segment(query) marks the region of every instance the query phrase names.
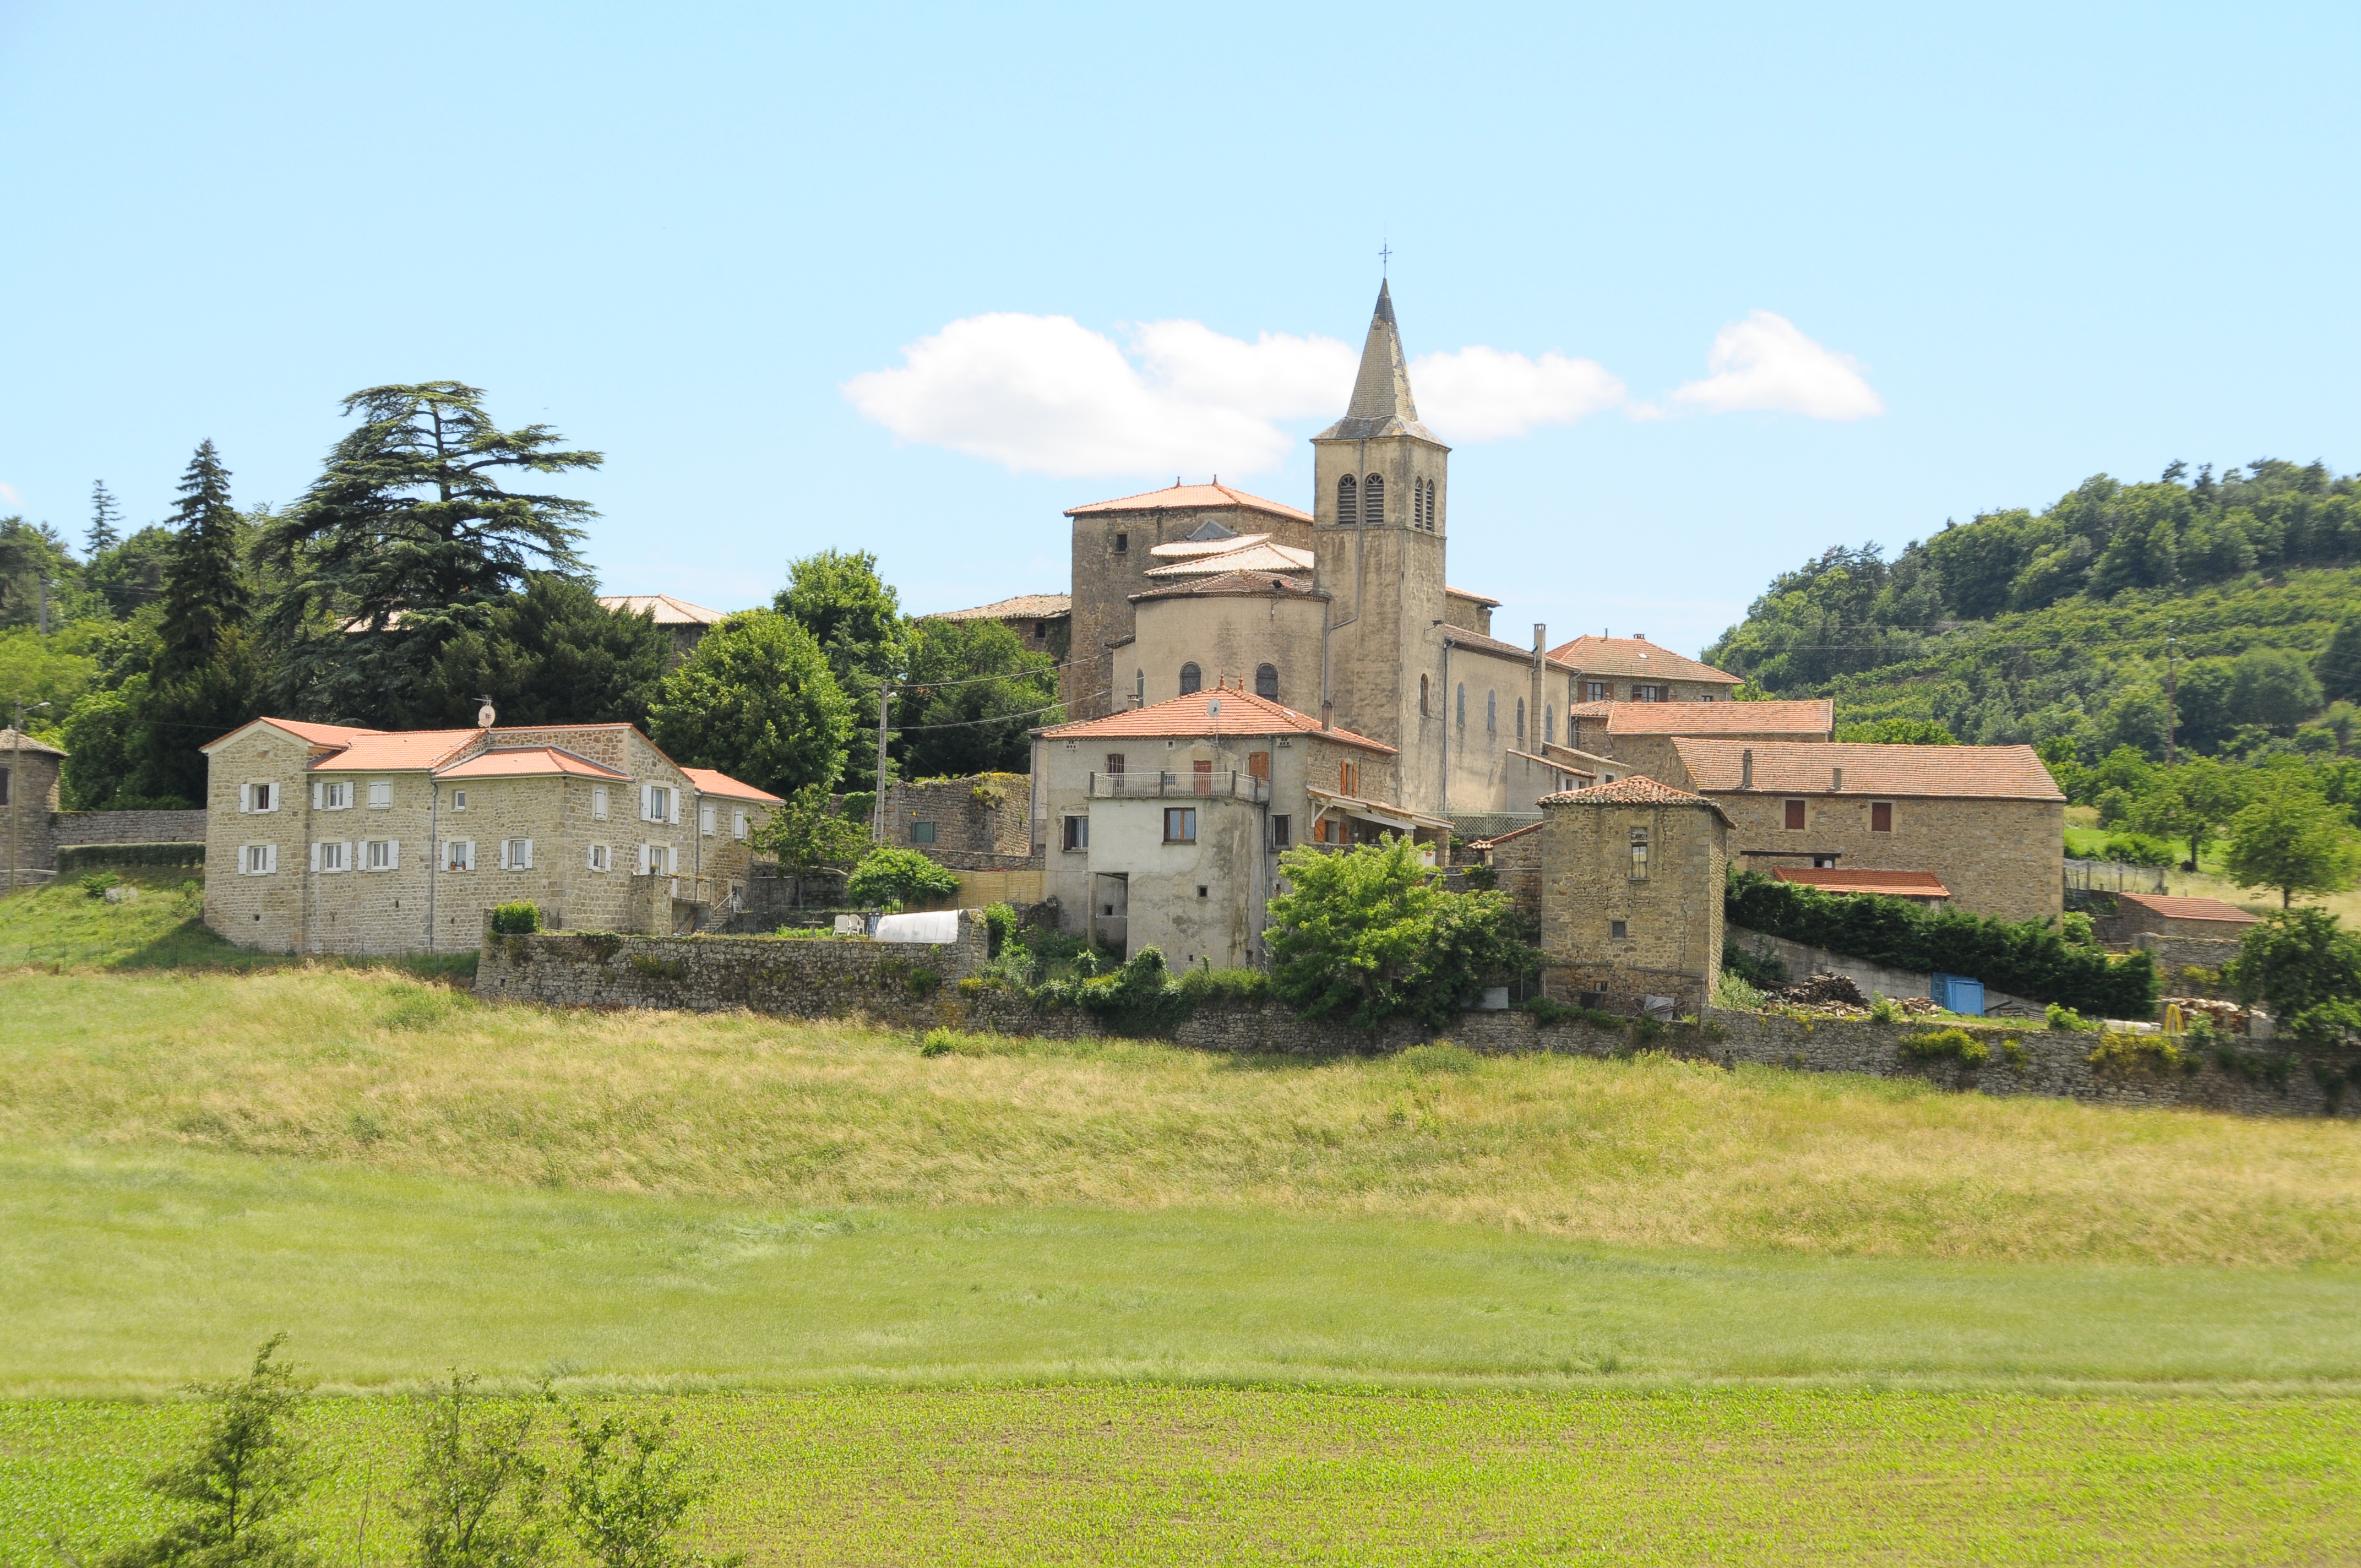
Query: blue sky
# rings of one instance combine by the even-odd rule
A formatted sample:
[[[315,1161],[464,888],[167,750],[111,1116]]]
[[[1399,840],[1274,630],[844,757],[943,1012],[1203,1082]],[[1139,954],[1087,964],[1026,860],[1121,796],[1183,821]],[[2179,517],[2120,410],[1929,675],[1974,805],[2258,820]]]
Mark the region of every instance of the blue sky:
[[[1772,574],[1835,542],[1897,544],[1988,507],[2045,502],[2086,476],[2273,455],[2356,467],[2361,7],[1303,7],[161,6],[0,3],[1,505],[81,536],[94,477],[152,521],[197,441],[216,440],[245,501],[291,501],[341,430],[339,399],[370,383],[452,377],[485,387],[506,422],[546,421],[609,461],[573,488],[602,509],[588,553],[612,591],[672,591],[726,609],[765,599],[791,556],[829,545],[872,549],[917,610],[1065,586],[1066,506],[1207,475],[1308,506],[1308,434],[1343,410],[1349,372],[1313,412],[1336,341],[1358,346],[1389,239],[1395,296],[1429,419],[1453,438],[1452,579],[1506,600],[1496,628],[1637,631],[1692,652],[1733,620]]]

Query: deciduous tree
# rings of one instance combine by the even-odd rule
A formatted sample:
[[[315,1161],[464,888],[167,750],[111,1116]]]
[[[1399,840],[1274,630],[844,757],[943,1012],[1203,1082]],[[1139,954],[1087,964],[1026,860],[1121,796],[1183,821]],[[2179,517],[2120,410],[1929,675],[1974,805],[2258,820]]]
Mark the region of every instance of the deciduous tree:
[[[491,696],[503,722],[519,724],[628,723],[643,726],[672,660],[672,640],[649,614],[610,609],[601,604],[589,583],[557,573],[531,573],[526,591],[499,602],[483,630],[461,631],[444,646],[420,683],[399,705],[402,723],[425,727],[470,723],[481,696]]]
[[[788,795],[810,784],[833,784],[841,766],[845,743],[854,726],[851,706],[836,685],[822,652],[809,631],[776,611],[757,609],[730,616],[708,630],[688,660],[666,676],[649,715],[653,736],[679,763],[714,768],[774,794]]]
[[[2281,773],[2263,786],[2260,794],[2231,819],[2232,842],[2224,861],[2229,876],[2246,887],[2274,887],[2281,892],[2284,909],[2297,894],[2323,894],[2349,888],[2361,872],[2361,837],[2356,837],[2345,810],[2326,801],[2305,777]]]

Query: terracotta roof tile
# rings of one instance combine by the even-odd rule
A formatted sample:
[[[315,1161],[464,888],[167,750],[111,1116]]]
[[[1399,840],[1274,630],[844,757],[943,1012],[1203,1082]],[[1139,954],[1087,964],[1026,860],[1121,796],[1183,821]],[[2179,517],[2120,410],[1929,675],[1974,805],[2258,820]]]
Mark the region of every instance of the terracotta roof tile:
[[[382,733],[363,728],[313,723],[265,716],[249,721],[198,747],[199,751],[208,751],[258,724],[268,724],[289,733],[313,745],[346,746],[357,737]]]
[[[748,800],[766,805],[783,805],[782,798],[734,779],[716,770],[683,766],[681,770],[702,794]]]
[[[1050,727],[1034,732],[1045,739],[1249,737],[1282,734],[1307,734],[1391,756],[1396,749],[1345,729],[1322,730],[1318,719],[1235,687],[1207,689],[1099,718]],[[1222,707],[1217,714],[1211,707],[1217,699]]]
[[[1128,597],[1134,602],[1196,596],[1224,597],[1271,595],[1326,598],[1330,596],[1314,589],[1310,581],[1270,572],[1234,571],[1205,578],[1186,579]]]
[[[1307,572],[1312,569],[1315,557],[1311,551],[1269,543],[1266,538],[1248,546],[1178,560],[1171,564],[1148,569],[1142,575],[1156,580],[1234,571]]]
[[[1574,711],[1587,718],[1591,708],[1604,709],[1609,735],[1712,736],[1731,733],[1816,734],[1825,740],[1833,729],[1833,702],[1829,699],[1751,702],[1674,701],[1659,703],[1613,702],[1584,706]]]
[[[1826,892],[1839,894],[1870,894],[1894,896],[1949,898],[1949,891],[1934,874],[1922,872],[1855,870],[1778,867],[1771,872],[1774,880],[1813,886]]]
[[[1638,638],[1616,638],[1585,635],[1550,650],[1550,656],[1581,674],[1657,679],[1716,682],[1737,685],[1741,679]]]
[[[634,614],[650,613],[657,625],[713,625],[724,619],[726,614],[667,595],[598,596],[598,604],[609,610]]]
[[[1035,618],[1049,619],[1071,613],[1071,594],[1045,593],[1018,596],[982,606],[941,612],[918,619],[959,621]]]
[[[311,772],[382,772],[430,770],[478,740],[483,731],[472,728],[430,730],[357,733],[347,745],[311,763]]]
[[[1530,665],[1534,651],[1529,646],[1523,647],[1447,622],[1440,630],[1455,646],[1511,656]],[[1544,666],[1563,671],[1568,668],[1544,655]]]
[[[1285,505],[1216,484],[1183,485],[1069,509],[1065,514],[1071,517],[1099,513],[1159,510],[1197,510],[1233,507],[1273,514],[1305,522],[1313,521],[1312,515]]]
[[[2023,800],[2062,803],[2065,798],[2031,746],[1975,747],[1709,740],[1675,737],[1672,742],[1690,778],[1706,793],[1737,793],[1749,751],[1752,755],[1752,794],[1823,795],[1836,793],[1833,770],[1842,769],[1842,792],[1845,795]]]
[[[576,776],[615,781],[628,781],[628,774],[557,747],[492,748],[434,771],[435,778],[458,780],[551,775]]]
[[[1461,590],[1446,586],[1444,591],[1447,597],[1473,602],[1492,608],[1499,608],[1503,601],[1466,590]]]
[[[2259,917],[2220,900],[2205,897],[2158,895],[2125,893],[2117,895],[2120,901],[2136,905],[2158,916],[2172,918],[2244,925],[2259,923]]]
[[[1605,806],[1631,805],[1700,806],[1711,810],[1727,824],[1730,820],[1719,806],[1703,795],[1671,787],[1643,775],[1631,775],[1616,782],[1574,791],[1560,792],[1541,797],[1541,806],[1564,805]]]

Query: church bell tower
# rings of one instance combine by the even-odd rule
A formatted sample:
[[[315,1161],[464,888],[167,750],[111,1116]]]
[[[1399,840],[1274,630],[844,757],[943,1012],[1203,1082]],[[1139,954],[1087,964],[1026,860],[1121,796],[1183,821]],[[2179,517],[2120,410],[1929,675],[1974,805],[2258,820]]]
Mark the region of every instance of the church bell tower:
[[[1314,531],[1318,586],[1330,596],[1323,718],[1400,749],[1400,800],[1414,808],[1436,809],[1436,769],[1444,737],[1442,702],[1431,694],[1422,712],[1421,674],[1434,665],[1444,612],[1444,540],[1448,516],[1447,462],[1449,452],[1418,420],[1389,285],[1382,282],[1345,416],[1314,437]]]

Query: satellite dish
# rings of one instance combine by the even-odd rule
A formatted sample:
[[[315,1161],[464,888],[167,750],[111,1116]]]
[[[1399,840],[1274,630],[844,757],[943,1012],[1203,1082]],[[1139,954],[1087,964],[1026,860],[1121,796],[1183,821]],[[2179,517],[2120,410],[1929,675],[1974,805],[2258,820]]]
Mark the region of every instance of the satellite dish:
[[[496,711],[491,698],[488,696],[478,697],[480,707],[476,719],[478,729],[488,729],[493,726],[496,720]]]
[[[1209,715],[1219,715],[1222,707],[1221,700],[1217,697],[1210,700],[1207,708]]]

